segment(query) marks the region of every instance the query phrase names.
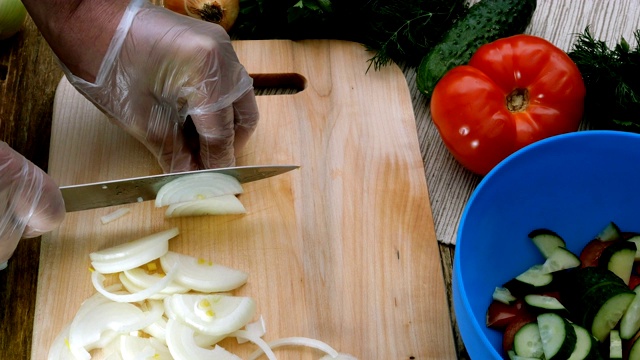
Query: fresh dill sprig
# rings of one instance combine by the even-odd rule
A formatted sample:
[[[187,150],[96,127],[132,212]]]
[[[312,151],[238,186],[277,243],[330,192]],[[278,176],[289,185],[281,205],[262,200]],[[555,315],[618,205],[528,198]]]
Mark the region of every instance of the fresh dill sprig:
[[[368,49],[376,53],[369,61],[376,71],[394,61],[406,63],[411,66],[417,65],[433,46],[439,42],[446,31],[450,28],[454,21],[461,17],[467,10],[466,1],[460,0],[420,0],[406,1],[381,0],[367,2],[370,22],[368,33],[362,40]]]
[[[577,35],[577,39],[569,55],[581,71],[587,92],[585,100],[585,118],[590,127],[598,129],[610,129],[634,132],[640,132],[640,71],[640,47],[640,29],[633,32],[637,45],[633,49],[623,37],[612,49],[603,41],[594,38],[588,26],[583,33]]]
[[[468,7],[466,0],[349,0],[345,1],[331,0],[240,0],[240,14],[232,30],[233,37],[239,39],[306,39],[317,38],[347,40],[361,43],[374,54],[369,62],[377,70],[393,61],[415,66],[442,37],[455,20],[463,16]]]

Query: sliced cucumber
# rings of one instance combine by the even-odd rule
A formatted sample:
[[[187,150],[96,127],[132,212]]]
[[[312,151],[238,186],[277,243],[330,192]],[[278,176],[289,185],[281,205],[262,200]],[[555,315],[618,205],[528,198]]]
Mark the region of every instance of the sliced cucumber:
[[[515,351],[511,350],[509,350],[507,354],[509,358],[509,360],[541,360],[541,358],[536,358],[520,356],[515,353]]]
[[[565,307],[557,298],[550,296],[538,294],[529,294],[524,297],[524,300],[529,306],[534,308],[538,313],[543,312],[565,313],[568,311]]]
[[[613,222],[609,222],[600,232],[596,237],[596,239],[598,239],[602,241],[613,241],[617,240],[621,238],[621,232],[619,227]]]
[[[620,320],[632,301],[635,297],[635,293],[622,292],[609,298],[600,308],[597,312],[591,323],[591,333],[601,342],[603,342]]]
[[[635,296],[634,292],[614,273],[606,269],[598,267],[588,267],[573,270],[566,280],[561,292],[563,302],[578,324],[582,325],[588,330],[601,342],[607,338],[610,332],[619,321]]]
[[[510,293],[512,292],[510,292],[508,288],[500,287],[496,287],[492,295],[493,300],[495,300],[503,303],[507,305],[510,305],[518,299]]]
[[[620,241],[611,245],[604,249],[598,263],[599,266],[604,267],[611,271],[622,279],[628,285],[633,268],[637,248],[634,242],[626,241]]]
[[[628,308],[625,312],[620,322],[620,335],[622,339],[628,340],[632,338],[640,329],[640,286],[636,286],[634,290],[636,295]]]
[[[575,348],[568,360],[592,360],[601,359],[601,356],[599,352],[599,345],[596,339],[583,327],[576,324],[570,324],[573,326],[576,333],[576,343]]]
[[[617,359],[621,359],[623,358],[622,353],[622,343],[619,332],[618,330],[611,330],[610,335],[610,336],[609,359],[612,360]]]
[[[562,317],[554,313],[546,313],[538,315],[537,319],[544,355],[547,360],[551,360],[568,359],[575,349],[576,341],[576,332],[569,322]]]
[[[512,279],[502,286],[506,288],[516,297],[522,297],[528,294],[542,291],[553,282],[553,275],[544,271],[541,264],[538,264],[531,267],[523,273]]]
[[[513,348],[517,356],[536,358],[541,358],[544,354],[541,337],[538,324],[535,322],[531,322],[519,329],[514,336],[514,343]]]
[[[640,261],[640,234],[636,234],[627,239],[627,240],[636,244],[636,249],[635,259],[636,261]]]
[[[578,267],[582,264],[580,260],[575,254],[563,247],[556,247],[551,253],[546,260],[542,266],[543,270],[549,273]]]
[[[561,247],[563,248],[566,247],[566,243],[563,238],[556,233],[548,229],[541,228],[534,230],[528,234],[528,236],[544,257],[546,259],[556,248]]]

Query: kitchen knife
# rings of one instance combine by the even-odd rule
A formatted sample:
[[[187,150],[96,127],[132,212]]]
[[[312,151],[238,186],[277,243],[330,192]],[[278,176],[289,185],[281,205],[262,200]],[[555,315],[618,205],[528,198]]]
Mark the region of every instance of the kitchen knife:
[[[64,186],[60,187],[64,200],[67,212],[77,211],[152,200],[156,198],[157,193],[162,186],[177,178],[199,173],[221,173],[235,177],[241,184],[267,178],[281,174],[299,168],[295,165],[269,165],[267,166],[246,166],[201,170],[168,174],[164,174],[108,181],[84,184]]]

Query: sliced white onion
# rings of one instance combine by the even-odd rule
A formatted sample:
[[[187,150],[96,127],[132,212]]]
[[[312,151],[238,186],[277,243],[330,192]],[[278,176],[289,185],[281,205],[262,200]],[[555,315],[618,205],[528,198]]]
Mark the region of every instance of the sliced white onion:
[[[133,325],[144,323],[149,317],[138,307],[130,303],[121,303],[108,301],[98,305],[80,317],[75,317],[70,326],[69,335],[69,348],[73,355],[79,359],[91,359],[89,351],[93,349],[103,347],[119,334],[131,331]]]
[[[56,337],[53,342],[50,348],[48,353],[47,360],[76,360],[76,357],[73,356],[68,345],[69,327],[70,326],[66,326]]]
[[[102,224],[107,224],[120,218],[124,216],[129,213],[130,213],[130,208],[120,208],[118,209],[105,215],[100,218]]]
[[[223,348],[217,345],[212,349],[206,349],[197,345],[194,340],[195,330],[191,327],[178,320],[169,319],[167,323],[167,344],[170,351],[175,360],[208,360],[212,359],[219,360],[241,360],[239,357],[227,351]]]
[[[165,308],[165,312],[169,319],[177,319],[190,325],[196,330],[205,334],[217,336],[227,335],[245,326],[254,316],[256,309],[256,305],[254,300],[248,297],[241,297],[218,294],[176,294],[164,299]]]
[[[165,213],[165,217],[179,217],[192,216],[215,215],[222,215],[243,214],[247,213],[245,207],[235,195],[223,195],[221,196],[172,204],[167,209]]]
[[[349,354],[343,353],[338,353],[337,356],[333,357],[330,355],[327,354],[318,360],[357,360],[359,359]]]
[[[155,203],[156,207],[166,206],[181,202],[198,200],[225,195],[236,195],[243,192],[242,186],[237,179],[229,175],[218,173],[203,173],[201,174],[195,174],[178,178],[161,187],[156,196]]]
[[[233,336],[246,339],[250,341],[258,346],[260,354],[265,354],[269,360],[277,360],[276,357],[268,343],[261,338],[261,337],[251,333],[245,330],[238,330],[230,335]]]
[[[329,345],[319,340],[305,337],[289,337],[268,342],[268,348],[273,349],[285,346],[299,346],[313,348],[321,351],[327,354],[328,358],[334,359],[338,357],[339,353]],[[254,360],[261,356],[265,352],[261,348],[252,353],[249,357],[249,360]]]
[[[121,281],[126,288],[127,286],[124,281],[128,281],[139,289],[144,289],[155,285],[158,281],[162,281],[165,277],[158,273],[149,274],[145,269],[139,267],[133,269],[127,270],[121,273]],[[188,287],[181,285],[176,282],[177,278],[174,278],[172,282],[168,284],[165,288],[160,291],[163,299],[167,295],[178,293],[185,293],[190,290]],[[176,276],[181,272],[179,268]],[[174,267],[168,266],[168,270]]]
[[[197,291],[208,293],[213,292],[223,292],[233,290],[245,284],[248,278],[248,273],[235,269],[214,263],[210,261],[170,251],[169,251],[159,259],[163,270],[174,268],[177,266],[179,270],[174,282]]]
[[[261,315],[258,320],[254,322],[250,323],[245,326],[245,330],[249,333],[255,336],[260,337],[264,336],[266,333],[266,327],[264,319]],[[242,344],[249,341],[247,338],[236,337],[238,344]]]
[[[165,254],[168,250],[168,241],[179,234],[178,228],[172,228],[125,243],[106,249],[94,252],[90,254],[93,268],[103,274],[120,272],[141,266],[158,258]]]
[[[133,283],[124,275],[124,271],[118,274],[119,281],[120,280],[126,290],[130,293],[137,293],[146,289],[142,287],[140,287]],[[148,299],[158,300],[162,300],[166,297],[170,295],[165,293],[164,294],[162,290],[148,297]]]
[[[166,344],[166,325],[167,319],[163,316],[152,324],[144,328],[143,331],[154,338]]]
[[[123,360],[120,353],[118,352],[113,352],[106,355],[103,360]]]
[[[163,317],[154,323],[143,329],[144,332],[149,335],[161,342],[166,343],[166,329],[167,319]],[[210,347],[214,345],[225,338],[226,338],[226,335],[222,336],[215,336],[204,334],[197,332],[194,336],[195,343],[199,346],[205,348]]]
[[[105,278],[103,274],[97,271],[93,271],[91,279],[95,289],[104,296],[109,299],[116,302],[137,302],[145,300],[158,293],[172,282],[178,271],[178,267],[175,267],[168,271],[164,277],[151,286],[140,291],[133,293],[122,294],[118,293],[113,293],[106,290],[104,286],[104,282]]]
[[[164,360],[171,360],[173,359],[167,346],[163,343],[153,338],[145,338],[127,335],[121,335],[119,339],[119,351],[123,360],[139,360],[143,359]]]
[[[101,305],[111,301],[99,293],[96,293],[88,298],[82,303],[67,330],[67,334],[64,340],[66,342],[66,346],[73,355],[73,359],[89,359],[90,355],[87,350],[80,346],[73,346],[70,337],[71,329],[75,326],[80,326],[83,319],[92,313]],[[113,293],[122,289],[121,285],[115,284],[106,288]],[[97,343],[101,340],[99,335],[97,338],[89,339],[91,341]]]

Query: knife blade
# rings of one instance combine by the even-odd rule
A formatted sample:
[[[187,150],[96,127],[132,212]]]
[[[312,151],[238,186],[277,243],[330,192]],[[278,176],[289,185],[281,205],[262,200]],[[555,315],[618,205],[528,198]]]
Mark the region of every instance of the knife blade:
[[[221,173],[235,177],[241,183],[246,183],[272,177],[299,168],[297,165],[256,165],[200,170],[168,174],[163,174],[83,184],[63,186],[60,187],[67,212],[78,211],[145,201],[155,199],[160,188],[164,185],[177,178],[199,173]]]

